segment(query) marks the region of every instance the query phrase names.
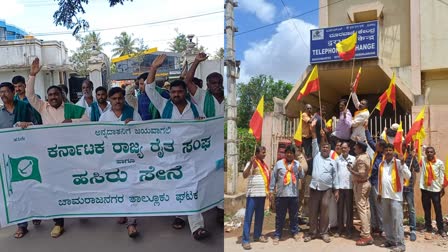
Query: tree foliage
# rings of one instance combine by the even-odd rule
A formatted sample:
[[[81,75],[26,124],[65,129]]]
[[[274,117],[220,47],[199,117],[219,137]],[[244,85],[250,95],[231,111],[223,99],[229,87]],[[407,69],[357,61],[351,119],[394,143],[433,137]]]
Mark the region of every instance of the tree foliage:
[[[187,48],[189,41],[186,35],[182,33],[179,32],[177,28],[175,30],[177,35],[176,36],[173,41],[169,43],[169,50],[173,52],[180,53],[184,52]],[[205,49],[202,45],[198,46],[196,43],[195,45],[195,49],[199,52],[206,52],[206,47]]]
[[[248,83],[238,83],[237,87],[238,111],[238,117],[237,124],[239,128],[247,128],[251,117],[253,114],[263,94],[265,103],[264,110],[265,112],[269,112],[273,111],[274,106],[273,99],[275,97],[282,99],[286,98],[293,86],[292,84],[281,81],[283,80],[275,81],[271,76],[261,75],[257,75],[259,76],[252,77]]]
[[[224,59],[224,48],[219,48],[215,53],[215,54],[212,59],[218,60],[220,59]]]
[[[110,43],[102,43],[100,33],[91,32],[84,36],[76,35],[75,38],[80,42],[81,46],[74,51],[72,51],[72,55],[69,60],[74,64],[75,71],[79,74],[83,76],[88,76],[88,59],[92,56],[93,46],[97,50],[101,52],[105,46]]]
[[[54,13],[53,18],[53,22],[58,26],[63,26],[73,31],[72,35],[76,35],[81,29],[85,30],[89,28],[89,24],[88,21],[82,18],[78,17],[79,14],[86,14],[84,6],[88,4],[90,0],[58,0],[58,10]],[[123,5],[127,1],[134,1],[132,0],[108,0],[110,7],[112,7],[118,4]]]
[[[112,49],[113,55],[114,56],[121,56],[129,54],[135,53],[138,51],[138,47],[136,45],[139,41],[136,39],[132,38],[132,35],[127,34],[127,32],[121,32],[120,36],[116,36],[114,44],[115,48]]]

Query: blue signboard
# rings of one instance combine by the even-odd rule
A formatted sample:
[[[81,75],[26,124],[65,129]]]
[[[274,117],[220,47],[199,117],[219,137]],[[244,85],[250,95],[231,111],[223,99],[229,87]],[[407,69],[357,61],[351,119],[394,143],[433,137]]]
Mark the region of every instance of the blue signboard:
[[[355,59],[374,58],[378,58],[378,21],[370,21],[368,22],[358,23],[349,25],[325,28],[311,30],[310,33],[310,64],[337,61],[342,61],[337,52],[336,48],[336,44],[340,41],[350,36],[356,31],[358,32]]]

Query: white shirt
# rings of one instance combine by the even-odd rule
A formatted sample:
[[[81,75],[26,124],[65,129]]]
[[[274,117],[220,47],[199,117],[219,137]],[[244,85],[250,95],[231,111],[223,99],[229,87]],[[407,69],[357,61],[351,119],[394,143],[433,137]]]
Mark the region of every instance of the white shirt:
[[[426,173],[426,165],[427,161],[426,158],[423,158],[422,163],[420,178],[420,187],[421,189],[433,192],[439,192],[443,189],[444,175],[445,169],[444,164],[441,160],[437,159],[435,163],[432,166],[434,177],[434,179],[431,185],[432,186],[427,187],[424,182],[424,178]]]
[[[258,167],[256,167],[253,171],[253,173],[248,176],[247,192],[246,195],[248,197],[266,197],[266,189],[264,180]],[[249,161],[246,165],[244,169],[244,171],[248,169],[250,169],[251,162]]]
[[[167,103],[171,101],[164,98],[159,94],[155,87],[157,87],[156,86],[155,82],[148,84],[147,84],[145,80],[145,92],[148,96],[152,103],[156,108],[159,112],[161,116]],[[173,104],[173,108],[172,115],[171,119],[188,119],[192,120],[196,118],[195,117],[192,109],[191,108],[191,104],[187,99],[187,105],[184,109],[182,113],[178,110],[177,106]],[[200,117],[205,117],[201,109],[197,108]]]
[[[392,185],[392,171],[393,163],[395,158],[393,158],[389,164],[388,164],[386,160],[384,160],[384,165],[381,180],[382,184],[382,188],[381,197],[383,198],[387,198],[393,200],[399,201],[403,201],[403,195],[402,197],[403,188],[402,188],[400,192],[394,192]],[[409,169],[405,163],[404,162],[403,166],[399,160],[397,160],[397,167],[400,179],[401,186],[403,187],[404,183],[404,179],[408,179],[411,177],[411,173]]]
[[[351,155],[348,155],[346,160],[342,154],[336,159],[336,172],[338,179],[338,185],[337,189],[352,189],[353,187],[352,180],[352,176],[347,167],[347,165],[349,162],[353,165],[355,162],[355,157]]]
[[[84,94],[80,99],[76,104],[76,105],[86,108],[86,113],[90,119],[91,113],[91,106],[88,105],[86,100],[85,99]],[[93,102],[91,103],[96,102],[96,98],[97,97],[93,96]]]
[[[100,116],[99,121],[110,122],[116,122],[121,121],[121,114],[118,118],[112,110],[107,110],[109,111],[106,111]],[[133,120],[136,121],[140,121],[142,120],[139,114],[135,109],[133,115]]]
[[[193,97],[194,99],[198,104],[199,108],[203,111],[204,111],[205,101],[205,99],[207,91],[201,88],[197,88],[195,93]],[[225,102],[223,100],[220,104],[217,99],[213,96],[214,103],[215,109],[215,116],[224,116],[225,112],[225,110],[224,106]]]
[[[357,115],[354,115],[352,123],[352,130],[351,139],[356,142],[356,137],[360,137],[359,141],[363,141],[366,140],[364,124],[368,119],[370,114],[368,110],[365,111],[360,113],[354,113]],[[360,103],[356,94],[357,93],[352,93],[353,101],[355,105],[356,108],[359,108]]]
[[[100,114],[100,116],[104,113],[112,109],[111,105],[109,101],[107,101],[107,105],[103,111],[100,106],[99,107],[99,103],[98,106]]]

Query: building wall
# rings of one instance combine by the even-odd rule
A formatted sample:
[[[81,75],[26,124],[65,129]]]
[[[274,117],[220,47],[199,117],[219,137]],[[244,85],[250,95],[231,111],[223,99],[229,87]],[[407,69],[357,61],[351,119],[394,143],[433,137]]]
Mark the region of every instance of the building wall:
[[[421,10],[421,15],[420,19],[421,25],[421,65],[423,71],[433,69],[448,68],[448,62],[446,59],[446,53],[448,49],[448,26],[446,25],[448,22],[448,6],[443,2],[436,0],[426,0],[420,2]]]

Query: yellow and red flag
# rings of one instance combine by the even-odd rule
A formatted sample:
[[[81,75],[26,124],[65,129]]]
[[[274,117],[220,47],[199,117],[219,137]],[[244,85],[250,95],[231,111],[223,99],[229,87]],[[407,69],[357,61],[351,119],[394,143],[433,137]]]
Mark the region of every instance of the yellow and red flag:
[[[396,76],[395,78],[395,73],[393,73],[393,76],[389,85],[388,89],[380,96],[379,101],[375,109],[377,109],[380,111],[380,115],[381,117],[383,113],[386,106],[388,102],[392,103],[394,111],[396,108],[396,86],[395,82]]]
[[[298,126],[296,131],[294,135],[294,141],[296,146],[301,146],[302,142],[302,111],[300,111],[300,117]]]
[[[359,82],[359,80],[361,72],[361,66],[359,69],[353,85],[353,92],[356,93],[357,91],[358,86]]]
[[[423,129],[423,134],[424,132],[424,118],[425,106],[424,106],[418,115],[411,127],[406,135],[405,141],[406,145],[410,143],[413,140],[415,140],[415,135]]]
[[[300,91],[298,97],[297,96],[297,101],[298,101],[303,97],[313,92],[314,92],[318,91],[320,87],[319,84],[318,72],[317,65],[315,65],[310,75],[305,84]]]
[[[249,133],[253,134],[257,141],[260,142],[261,140],[264,111],[264,96],[262,96],[252,117],[249,123]]]
[[[400,123],[396,133],[393,145],[394,145],[394,150],[396,153],[403,154],[402,146],[403,132],[402,123],[400,120]]]
[[[355,55],[357,39],[357,32],[354,32],[352,35],[336,44],[336,48],[340,57],[341,58],[345,61],[351,60]]]

